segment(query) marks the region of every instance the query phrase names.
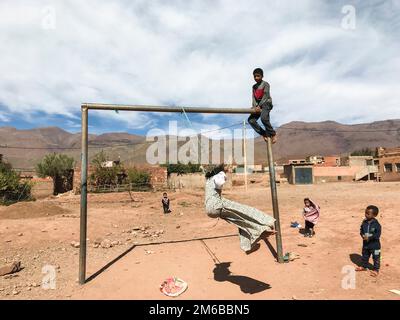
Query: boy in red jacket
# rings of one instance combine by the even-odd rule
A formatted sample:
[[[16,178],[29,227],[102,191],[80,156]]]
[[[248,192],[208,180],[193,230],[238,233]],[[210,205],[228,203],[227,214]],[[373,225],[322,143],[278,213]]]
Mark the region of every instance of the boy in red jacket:
[[[254,79],[257,83],[252,86],[252,108],[254,108],[261,113],[251,114],[248,119],[249,123],[257,133],[264,137],[264,139],[266,142],[268,137],[272,138],[272,143],[276,143],[277,139],[276,137],[276,133],[272,126],[270,122],[270,112],[273,108],[272,99],[270,93],[270,87],[269,83],[263,80],[263,70],[260,68],[256,68],[253,72]],[[257,121],[260,117],[265,129],[260,126]]]

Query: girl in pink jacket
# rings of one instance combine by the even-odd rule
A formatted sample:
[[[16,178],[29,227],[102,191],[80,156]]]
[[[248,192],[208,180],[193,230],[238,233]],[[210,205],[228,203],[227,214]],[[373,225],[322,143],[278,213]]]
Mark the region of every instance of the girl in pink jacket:
[[[312,238],[315,234],[314,227],[317,223],[319,219],[320,213],[320,209],[319,205],[314,202],[310,199],[305,197],[304,202],[305,206],[303,210],[303,214],[305,221],[305,232],[304,236]]]

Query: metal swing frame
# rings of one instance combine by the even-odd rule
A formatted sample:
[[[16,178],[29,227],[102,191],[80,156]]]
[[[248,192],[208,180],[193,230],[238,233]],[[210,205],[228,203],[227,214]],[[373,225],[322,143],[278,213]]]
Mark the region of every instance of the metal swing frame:
[[[82,143],[81,148],[81,188],[80,211],[80,241],[79,264],[79,282],[82,286],[86,281],[87,235],[87,191],[88,161],[88,114],[89,110],[139,111],[144,112],[163,112],[182,113],[183,110],[187,113],[240,114],[253,114],[257,112],[253,109],[239,108],[217,108],[195,107],[164,106],[142,105],[100,104],[102,103],[81,103],[81,139]],[[276,220],[275,224],[276,236],[276,243],[277,259],[279,263],[283,263],[282,243],[277,192],[275,174],[275,168],[273,160],[272,147],[272,143],[270,138],[268,138],[267,145],[267,152],[269,168],[271,196],[272,196],[273,215]]]

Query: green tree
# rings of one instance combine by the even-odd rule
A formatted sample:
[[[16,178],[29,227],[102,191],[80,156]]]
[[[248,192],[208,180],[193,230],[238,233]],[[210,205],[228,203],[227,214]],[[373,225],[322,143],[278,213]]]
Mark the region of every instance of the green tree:
[[[0,203],[7,205],[18,201],[31,199],[31,190],[32,184],[26,181],[22,181],[18,173],[12,170],[12,166],[8,163],[0,161]]]
[[[202,172],[201,171],[201,165],[199,164],[193,164],[190,162],[187,163],[189,164],[183,164],[179,162],[176,164],[163,164],[162,166],[167,168],[168,175],[172,173],[176,173],[179,175],[190,173]]]
[[[141,170],[140,170],[135,167],[127,169],[127,178],[129,183],[133,185],[133,189],[135,190],[139,190],[148,189],[150,186],[150,182],[151,176],[148,172]]]
[[[376,157],[377,155],[377,150],[372,149],[368,148],[361,148],[363,149],[357,150],[351,153],[351,156],[372,156]]]
[[[90,177],[90,183],[96,186],[109,185],[116,185],[118,182],[118,174],[122,172],[122,168],[121,165],[118,165],[110,167],[105,167],[104,164],[107,160],[107,154],[102,150],[101,152],[97,153],[94,157],[91,162],[94,168],[94,170]]]
[[[36,172],[39,177],[51,177],[53,180],[53,194],[56,195],[59,191],[57,187],[59,183],[64,185],[65,180],[69,179],[72,170],[74,166],[74,159],[64,154],[51,153],[45,156],[36,166]]]

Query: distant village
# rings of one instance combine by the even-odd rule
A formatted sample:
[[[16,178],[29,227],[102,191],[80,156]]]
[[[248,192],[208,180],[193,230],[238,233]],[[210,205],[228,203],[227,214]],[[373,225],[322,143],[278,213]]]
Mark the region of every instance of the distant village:
[[[336,155],[326,156],[313,155],[303,158],[275,162],[276,178],[277,183],[282,184],[288,183],[298,185],[338,182],[367,181],[385,182],[394,181],[400,181],[400,147],[394,148],[381,148],[376,149],[375,155],[365,155],[357,156],[353,155],[343,156]],[[204,178],[201,172],[182,174],[171,172],[164,166],[156,166],[131,164],[127,163],[124,168],[135,167],[147,172],[150,176],[149,185],[155,190],[171,189],[175,190],[197,188],[204,188]],[[232,165],[228,186],[240,186],[261,183],[269,183],[268,166],[260,164],[246,165],[247,170],[245,175],[244,165]],[[44,178],[37,177],[34,171],[20,171],[21,178],[33,182],[33,192],[39,197],[52,195],[54,186],[53,181],[50,177]],[[79,193],[81,172],[79,167],[75,167],[71,175],[71,183],[68,191]],[[120,164],[120,160],[103,162],[103,167],[110,168]],[[89,165],[89,175],[93,169]],[[2,155],[0,153],[0,162]]]
[[[285,179],[292,184],[306,184],[332,182],[347,181],[380,181],[384,182],[393,181],[400,181],[400,147],[396,148],[377,148],[376,152],[376,156],[369,155],[357,156],[345,156],[343,157],[334,155],[330,156],[321,156],[315,155],[307,157],[304,159],[292,159],[285,163],[277,167],[277,171],[280,171],[280,180]]]

